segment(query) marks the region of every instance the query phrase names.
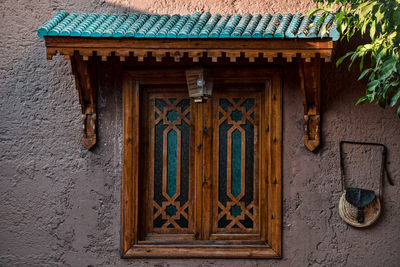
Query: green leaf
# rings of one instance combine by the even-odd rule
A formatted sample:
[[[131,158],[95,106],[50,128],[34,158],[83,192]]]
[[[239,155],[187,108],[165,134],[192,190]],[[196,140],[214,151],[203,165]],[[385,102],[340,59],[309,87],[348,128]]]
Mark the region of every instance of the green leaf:
[[[382,66],[380,69],[381,76],[380,79],[382,80],[386,79],[393,74],[396,70],[397,59],[394,57],[393,57],[388,60],[384,61]]]
[[[395,106],[400,97],[400,89],[398,89],[398,92],[392,97],[390,101],[390,105],[391,107]]]
[[[370,31],[370,35],[371,39],[374,39],[376,31],[376,21],[373,21],[371,25]]]
[[[398,58],[396,57],[391,57],[385,61],[383,65],[391,65],[395,64],[398,60]]]
[[[397,32],[395,31],[391,33],[388,37],[389,40],[393,39],[397,36]]]
[[[344,12],[341,12],[337,14],[335,19],[336,19],[338,25],[341,25],[344,15]]]
[[[368,5],[364,6],[363,8],[362,5],[364,4],[360,5],[360,11],[359,16],[360,14],[360,19],[363,19],[372,11],[373,5],[374,7],[373,3],[369,3],[369,1],[365,2],[367,3],[363,3]]]
[[[359,80],[363,79],[365,75],[366,75],[371,71],[373,70],[371,68],[367,68],[369,69],[364,70],[361,74],[358,79]]]
[[[382,56],[382,54],[380,53],[376,56],[375,61],[375,66],[376,66],[375,70],[377,70],[377,67],[380,63]]]
[[[361,58],[360,65],[360,72],[363,68],[364,66],[364,56],[365,58],[364,54]]]
[[[385,13],[381,12],[381,7],[383,6],[380,6],[378,10],[375,14],[376,21],[380,21],[384,18],[384,14]]]
[[[382,81],[386,80],[387,79],[393,75],[394,73],[394,72],[390,70],[388,71],[382,71],[380,76],[378,76],[378,79]]]
[[[397,115],[400,119],[400,105],[397,110]]]
[[[342,63],[344,59],[353,54],[355,52],[349,52],[347,53],[343,56],[337,60],[336,65],[337,67]]]
[[[322,27],[321,28],[320,33],[322,39],[325,35],[328,29],[327,28],[328,24]]]
[[[369,101],[368,97],[366,96],[361,97],[357,102],[356,105],[363,104]]]
[[[377,94],[374,93],[370,93],[372,94],[367,94],[366,96],[368,99],[371,104],[374,100],[375,98],[375,96]]]
[[[369,93],[373,92],[378,85],[379,85],[379,81],[378,80],[374,80],[370,82],[369,82],[367,86],[366,91]]]
[[[359,9],[363,8],[370,3],[369,2],[369,1],[363,1],[365,2],[361,4],[356,8]]]
[[[343,20],[340,26],[340,30],[343,35],[347,27],[347,21],[345,20]]]
[[[303,14],[303,16],[312,16],[318,12],[324,10],[320,8],[315,8],[317,9],[311,10]]]

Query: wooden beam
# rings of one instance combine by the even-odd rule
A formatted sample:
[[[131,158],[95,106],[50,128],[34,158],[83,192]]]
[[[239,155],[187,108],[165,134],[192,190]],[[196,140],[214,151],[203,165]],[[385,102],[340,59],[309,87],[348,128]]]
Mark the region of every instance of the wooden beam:
[[[321,132],[320,123],[320,72],[321,58],[314,58],[309,62],[303,59],[299,59],[299,67],[300,85],[302,92],[304,111],[305,128],[304,129],[304,144],[310,151],[314,151],[320,144],[320,130]]]
[[[46,36],[45,41],[47,47],[57,47],[74,48],[78,47],[87,48],[91,48],[96,47],[101,48],[138,49],[178,49],[182,48],[187,49],[209,49],[224,48],[244,50],[248,49],[269,50],[274,49],[291,50],[295,49],[304,50],[333,49],[333,41],[330,39],[323,39],[319,38],[313,39],[242,39],[166,39],[128,38],[94,38],[74,37]]]
[[[103,38],[45,37],[48,57],[50,59],[59,51],[60,54],[67,56],[72,56],[76,51],[86,59],[91,56],[96,52],[105,62],[114,52],[116,56],[123,57],[128,57],[132,51],[141,63],[151,52],[156,58],[157,62],[161,62],[164,57],[168,54],[173,57],[175,62],[179,62],[185,53],[196,63],[203,54],[211,58],[212,62],[217,62],[223,53],[231,62],[235,62],[238,57],[242,54],[252,62],[261,54],[271,62],[277,57],[279,53],[290,62],[298,54],[308,62],[319,56],[327,61],[331,58],[333,43],[331,39],[283,40],[264,39],[260,40],[236,39],[200,40],[196,39],[192,40],[184,39],[175,40],[167,39],[147,39],[123,38],[125,39]]]
[[[96,131],[97,115],[96,111],[97,101],[97,84],[95,79],[94,66],[94,62],[95,58],[91,56],[90,60],[83,58],[79,53],[75,52],[71,59],[72,70],[75,77],[75,82],[79,95],[79,100],[81,105],[82,111],[82,145],[88,149],[91,149],[96,143],[97,136],[96,135],[97,129]]]

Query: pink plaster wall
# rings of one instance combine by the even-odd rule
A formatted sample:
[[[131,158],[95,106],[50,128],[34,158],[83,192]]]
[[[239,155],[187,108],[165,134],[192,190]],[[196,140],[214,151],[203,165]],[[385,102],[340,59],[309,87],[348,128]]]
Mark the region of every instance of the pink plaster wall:
[[[211,259],[175,260],[154,259],[123,260],[119,258],[121,178],[121,100],[120,83],[104,72],[99,95],[99,143],[91,153],[83,149],[80,143],[80,108],[69,63],[60,57],[47,62],[44,43],[36,34],[36,30],[58,10],[64,9],[70,12],[127,12],[136,11],[166,13],[181,13],[198,11],[252,13],[305,11],[313,6],[312,0],[260,1],[239,0],[213,1],[209,0],[191,1],[162,0],[158,1],[80,1],[76,0],[54,1],[3,0],[0,4],[0,238],[0,266],[26,265],[31,266],[281,266],[400,266],[400,188],[400,121],[392,109],[383,110],[373,105],[355,106],[356,99],[363,94],[365,84],[356,82],[356,73],[348,73],[345,67],[324,66],[322,80],[323,119],[322,124],[322,148],[312,154],[302,146],[303,131],[302,108],[296,64],[287,65],[284,85],[283,182],[283,258],[279,260],[215,260]],[[343,139],[383,142],[389,147],[389,170],[395,183],[392,188],[385,184],[384,212],[377,224],[370,228],[362,230],[349,227],[339,218],[337,206],[341,192],[339,167],[338,142]],[[380,157],[375,150],[355,149],[350,162],[360,167],[351,167],[350,177],[356,185],[374,184],[368,177],[377,177]],[[340,55],[344,47],[339,45],[335,54]]]

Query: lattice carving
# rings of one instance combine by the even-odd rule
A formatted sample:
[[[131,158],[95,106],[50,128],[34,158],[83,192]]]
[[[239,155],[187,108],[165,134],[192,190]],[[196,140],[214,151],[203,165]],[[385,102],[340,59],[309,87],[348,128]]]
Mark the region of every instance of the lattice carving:
[[[153,207],[152,224],[153,232],[158,233],[184,233],[189,231],[193,227],[192,214],[192,207],[191,184],[189,168],[189,149],[190,127],[191,123],[190,116],[190,98],[178,98],[175,93],[175,97],[171,97],[155,96],[152,102],[152,110],[150,126],[151,130],[150,138],[152,141],[152,150],[150,157],[154,156],[153,165],[151,168],[153,189]]]
[[[258,196],[256,188],[258,181],[258,173],[257,169],[258,155],[258,140],[259,118],[260,114],[258,101],[260,97],[257,93],[253,96],[247,97],[238,97],[230,95],[231,97],[214,97],[215,122],[214,136],[215,140],[214,154],[218,155],[216,180],[218,185],[215,190],[217,197],[213,206],[215,211],[214,224],[214,232],[225,233],[250,233],[258,230]]]

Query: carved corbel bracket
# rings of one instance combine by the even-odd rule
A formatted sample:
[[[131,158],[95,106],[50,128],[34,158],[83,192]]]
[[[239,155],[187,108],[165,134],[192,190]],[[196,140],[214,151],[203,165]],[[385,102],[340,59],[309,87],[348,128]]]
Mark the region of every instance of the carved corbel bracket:
[[[72,70],[75,77],[75,82],[79,95],[79,100],[81,105],[82,111],[82,145],[89,150],[96,144],[96,131],[97,115],[96,111],[97,95],[97,86],[96,79],[94,79],[94,64],[93,60],[95,60],[93,57],[89,60],[84,60],[84,58],[79,55],[79,53],[75,52],[71,59]]]
[[[312,59],[311,62],[307,62],[303,59],[299,59],[299,66],[300,84],[302,95],[304,110],[305,129],[304,142],[305,146],[311,151],[313,151],[319,146],[320,142],[320,134],[321,130],[320,125],[320,77],[321,59],[317,57]]]

